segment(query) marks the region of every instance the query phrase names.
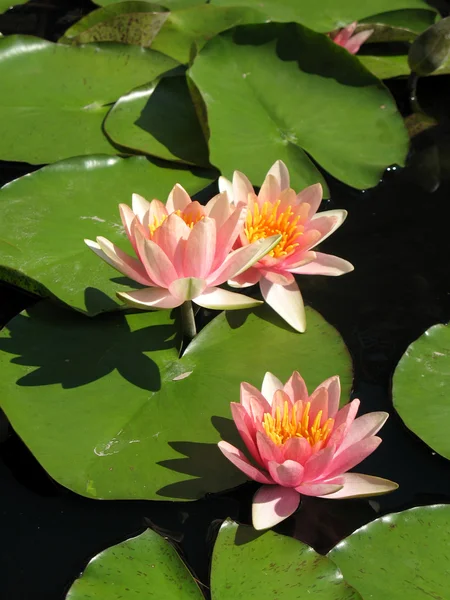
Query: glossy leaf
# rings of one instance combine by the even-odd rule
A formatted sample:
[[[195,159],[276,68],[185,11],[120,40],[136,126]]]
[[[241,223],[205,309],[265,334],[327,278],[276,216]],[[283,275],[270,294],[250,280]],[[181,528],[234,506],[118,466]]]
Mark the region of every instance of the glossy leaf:
[[[357,55],[360,62],[379,79],[386,79],[403,76],[409,76],[410,72],[410,68],[408,64],[408,58],[407,54],[399,55],[363,55]],[[442,66],[431,74],[432,76],[450,74],[450,59],[447,60]]]
[[[190,95],[185,76],[167,77],[135,90],[121,97],[112,108],[104,124],[105,131],[115,143],[139,152],[156,156],[164,159],[180,161],[200,165],[208,165],[208,148]]]
[[[285,382],[296,368],[301,371],[311,391],[329,376],[339,374],[343,385],[342,400],[348,402],[352,379],[351,360],[341,337],[320,315],[311,309],[307,311],[308,330],[302,336],[289,328],[266,306],[253,312],[241,311],[222,313],[206,326],[188,347],[182,358],[178,360],[179,342],[169,311],[141,312],[135,314],[111,313],[92,318],[60,308],[46,301],[13,319],[0,334],[0,402],[14,428],[49,474],[59,482],[79,494],[96,498],[191,499],[233,487],[245,481],[245,476],[222,455],[216,444],[222,438],[240,447],[240,439],[231,417],[230,402],[239,400],[239,384],[244,381],[260,386],[266,371],[271,370]]]
[[[98,236],[106,237],[126,250],[129,246],[123,233],[118,207],[119,203],[131,203],[131,195],[135,192],[151,199],[158,198],[164,201],[177,181],[190,192],[197,192],[210,183],[205,174],[195,174],[187,170],[159,166],[142,157],[124,158],[101,156],[88,156],[70,159],[51,165],[12,182],[0,190],[0,238],[4,243],[0,245],[0,278],[43,296],[54,295],[73,307],[93,314],[119,306],[115,293],[129,289],[132,283],[98,258],[83,242],[83,238],[94,239]],[[88,297],[86,290],[97,290]]]
[[[265,21],[265,15],[258,10],[237,5],[229,7],[219,7],[207,4],[184,8],[168,12],[145,1],[116,3],[88,14],[66,31],[61,41],[68,43],[82,43],[106,41],[139,45],[157,50],[183,63],[187,63],[192,60],[196,53],[210,39],[219,33],[242,23],[261,23]]]
[[[257,186],[262,183],[267,167],[279,158],[289,165],[293,187],[299,189],[323,179],[306,153],[310,155],[329,173],[353,187],[366,188],[377,184],[386,166],[394,163],[403,164],[408,142],[406,131],[393,99],[385,87],[359,64],[358,59],[323,35],[314,33],[299,26],[282,26],[271,29],[272,40],[257,46],[247,44],[252,31],[266,35],[266,29],[243,28],[234,42],[229,35],[216,38],[201,51],[189,73],[202,94],[208,112],[210,159],[228,178],[236,168],[245,173]]]
[[[342,579],[342,575],[331,560],[318,554],[310,547],[290,537],[283,536],[271,531],[257,532],[252,528],[227,520],[221,527],[214,549],[212,559],[211,592],[212,600],[274,600],[288,600],[307,597],[316,600],[360,600],[361,596]]]
[[[401,359],[395,371],[393,382],[393,399],[394,405],[406,425],[410,429],[437,452],[450,460],[450,408],[448,391],[450,387],[450,325],[436,325],[429,329],[417,340],[411,344]]]
[[[0,38],[0,67],[2,120],[0,126],[0,159],[36,163],[52,162],[72,156],[94,153],[116,154],[117,150],[110,144],[102,131],[102,122],[109,108],[109,104],[128,91],[151,80],[174,67],[177,63],[172,59],[154,51],[131,46],[111,45],[75,47],[51,43],[35,37],[16,35]]]
[[[328,555],[341,570],[346,581],[358,591],[363,598],[374,600],[413,600],[444,599],[448,597],[448,583],[450,576],[448,553],[450,545],[450,505],[436,505],[417,508],[394,514],[386,515],[359,529],[334,548]]]
[[[161,600],[203,600],[204,597],[187,568],[171,544],[152,530],[146,530],[140,535],[122,542],[103,551],[91,560],[82,574],[74,583],[66,596],[66,600],[129,600],[141,598],[157,598]]]

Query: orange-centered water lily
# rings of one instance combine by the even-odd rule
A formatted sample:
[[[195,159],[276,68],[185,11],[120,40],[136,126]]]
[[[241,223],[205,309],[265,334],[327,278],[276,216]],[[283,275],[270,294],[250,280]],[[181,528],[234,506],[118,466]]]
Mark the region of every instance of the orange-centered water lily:
[[[353,34],[358,24],[356,21],[347,26],[328,33],[328,36],[338,45],[345,48],[352,54],[356,54],[359,50],[362,44],[368,40],[372,34],[374,30],[372,29],[360,31],[359,33]]]
[[[355,419],[360,403],[357,398],[339,410],[340,382],[337,376],[326,379],[310,396],[304,381],[298,372],[294,372],[285,385],[271,373],[265,373],[261,391],[247,383],[242,383],[240,403],[231,403],[232,415],[240,435],[253,459],[253,463],[239,450],[227,442],[221,441],[218,445],[224,455],[251,479],[263,484],[254,496],[252,513],[253,525],[256,529],[265,529],[275,525],[292,514],[298,507],[301,494],[335,499],[383,494],[395,490],[398,486],[392,481],[372,476],[346,472],[363,460],[377,448],[381,440],[376,434],[389,416],[384,412],[372,412]]]
[[[278,243],[280,236],[264,237],[250,245],[233,250],[233,246],[244,225],[248,209],[243,205],[232,210],[225,193],[217,195],[204,206],[192,200],[184,189],[178,183],[170,194],[166,205],[155,199],[150,203],[137,193],[132,195],[132,208],[124,204],[119,205],[123,226],[136,254],[136,258],[130,256],[104,237],[97,237],[95,241],[85,240],[86,244],[103,260],[131,279],[146,287],[117,294],[126,302],[139,308],[174,308],[190,300],[203,307],[217,309],[234,309],[251,307],[261,303],[252,298],[216,287],[229,279],[237,276],[260,259]]]
[[[343,223],[348,213],[344,210],[333,210],[316,213],[322,199],[322,188],[320,184],[312,185],[298,194],[289,186],[290,181],[288,169],[282,161],[277,161],[268,172],[258,195],[255,194],[253,187],[247,177],[238,171],[234,172],[232,183],[223,177],[219,178],[219,187],[223,193],[227,193],[230,203],[236,206],[247,205],[248,209],[244,225],[239,238],[239,246],[244,246],[277,234],[281,236],[279,243],[263,258],[244,273],[230,279],[229,284],[235,287],[247,287],[258,282],[263,296],[270,306],[297,331],[304,332],[306,327],[305,311],[300,291],[293,274],[322,275],[338,276],[352,271],[353,267],[349,262],[338,257],[314,251],[313,248],[328,237]]]

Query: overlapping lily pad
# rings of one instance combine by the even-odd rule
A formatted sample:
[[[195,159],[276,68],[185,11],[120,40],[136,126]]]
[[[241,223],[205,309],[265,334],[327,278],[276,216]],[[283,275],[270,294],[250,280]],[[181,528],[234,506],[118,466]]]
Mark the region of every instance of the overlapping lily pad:
[[[229,178],[236,167],[245,173],[256,184],[261,184],[268,167],[279,158],[289,165],[293,186],[300,189],[323,179],[308,155],[312,156],[325,170],[355,188],[367,188],[377,184],[385,168],[392,163],[403,164],[408,144],[407,134],[393,99],[387,89],[358,63],[358,59],[323,36],[299,26],[290,25],[273,28],[270,39],[259,45],[250,45],[252,32],[267,36],[267,30],[243,28],[233,40],[229,35],[216,38],[201,51],[189,73],[202,94],[207,108],[210,137],[210,160]],[[363,138],[371,143],[362,143]]]
[[[153,155],[161,158],[205,166],[209,164],[207,144],[191,98],[184,74],[177,76],[163,78],[143,87],[136,89],[120,98],[113,107],[107,117],[104,124],[105,131],[114,142],[124,147],[130,148],[138,152]]]
[[[346,581],[358,591],[363,598],[374,600],[413,600],[444,599],[448,597],[448,583],[450,576],[448,556],[450,545],[450,505],[436,505],[411,509],[400,513],[387,515],[359,529],[333,549],[328,555],[341,570]]]
[[[429,329],[417,340],[411,344],[400,361],[396,369],[393,380],[393,401],[396,409],[407,426],[411,430],[438,453],[450,459],[450,404],[449,400],[450,380],[450,325],[436,325]]]
[[[115,296],[116,292],[130,288],[130,282],[92,253],[83,242],[83,238],[94,239],[98,236],[107,237],[125,249],[130,248],[122,228],[118,208],[119,203],[130,203],[132,193],[136,192],[150,199],[158,198],[164,201],[177,181],[192,193],[199,191],[211,182],[207,172],[194,173],[187,169],[178,169],[156,164],[142,157],[124,158],[102,156],[89,156],[69,159],[43,168],[32,174],[14,181],[0,190],[0,257],[0,278],[44,296],[53,295],[75,308],[94,314],[119,306]],[[97,294],[89,298],[84,297],[86,288],[98,289]]]
[[[0,67],[2,120],[0,126],[0,159],[27,162],[38,164],[52,162],[72,156],[95,153],[117,154],[117,150],[111,145],[102,131],[102,122],[109,109],[108,105],[133,88],[148,82],[177,65],[176,61],[157,52],[132,46],[112,45],[73,47],[49,42],[35,37],[14,35],[0,39]]]
[[[318,554],[311,548],[291,538],[279,535],[273,532],[257,533],[251,528],[226,520],[220,529],[214,548],[211,572],[211,597],[215,600],[274,600],[288,600],[312,596],[318,600],[361,600],[360,595],[344,581],[340,572],[330,560]],[[160,600],[200,600],[204,597],[194,580],[171,544],[150,529],[138,536],[127,540],[102,552],[91,561],[81,576],[72,586],[66,600],[81,600],[89,597],[93,600],[131,598],[130,592],[134,595],[154,596],[155,589]]]
[[[247,381],[259,387],[268,369],[285,381],[295,369],[300,370],[311,391],[322,381],[335,374],[340,375],[343,387],[342,400],[347,403],[352,380],[351,360],[339,333],[315,311],[307,309],[307,333],[300,335],[293,331],[266,306],[252,312],[236,311],[220,314],[199,333],[180,360],[177,328],[168,311],[129,313],[115,312],[91,318],[44,301],[12,320],[0,334],[0,403],[14,428],[49,474],[59,482],[79,494],[96,498],[191,499],[233,487],[245,481],[245,476],[222,456],[216,445],[221,438],[240,446],[239,436],[231,419],[230,401],[238,401],[240,382]],[[97,294],[96,290],[88,290],[87,296]]]

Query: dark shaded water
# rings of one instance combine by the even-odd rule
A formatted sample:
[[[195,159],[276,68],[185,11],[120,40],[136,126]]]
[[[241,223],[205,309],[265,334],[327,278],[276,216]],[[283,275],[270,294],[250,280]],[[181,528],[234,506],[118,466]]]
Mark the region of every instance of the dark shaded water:
[[[324,552],[356,528],[383,513],[435,502],[450,503],[450,464],[433,452],[404,427],[392,408],[390,390],[392,373],[408,345],[431,325],[450,320],[449,254],[448,227],[450,220],[450,123],[449,119],[450,77],[438,77],[419,82],[420,101],[441,120],[439,127],[416,142],[410,156],[410,168],[388,171],[377,188],[360,193],[331,180],[332,197],[326,208],[344,207],[350,214],[342,229],[324,244],[324,250],[352,261],[356,271],[341,278],[304,277],[300,283],[306,300],[341,331],[355,363],[354,395],[363,399],[363,411],[386,410],[392,414],[382,433],[383,445],[361,465],[361,471],[399,481],[401,489],[390,495],[368,500],[329,501],[307,497],[298,513],[279,526],[278,530],[301,539]],[[0,597],[10,600],[62,600],[71,583],[92,556],[108,546],[141,532],[149,524],[168,531],[200,580],[207,584],[210,552],[217,520],[228,516],[248,523],[251,498],[256,486],[250,483],[232,492],[190,503],[89,500],[75,495],[52,481],[5,421],[0,419],[0,527],[2,538],[0,553]],[[70,24],[94,6],[89,2],[57,2],[37,2],[0,18],[0,30],[4,33],[31,33],[55,40]],[[0,285],[0,326],[35,299],[9,287]],[[0,180],[3,184],[36,168],[18,163],[0,163]],[[404,114],[408,113],[406,81],[394,81],[389,84]]]

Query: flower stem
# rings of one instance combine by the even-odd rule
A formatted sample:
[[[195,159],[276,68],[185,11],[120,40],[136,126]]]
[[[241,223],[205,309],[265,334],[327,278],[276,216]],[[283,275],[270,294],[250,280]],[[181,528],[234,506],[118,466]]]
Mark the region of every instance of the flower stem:
[[[189,299],[183,303],[180,307],[182,326],[183,335],[189,339],[193,339],[197,333],[192,303]]]

